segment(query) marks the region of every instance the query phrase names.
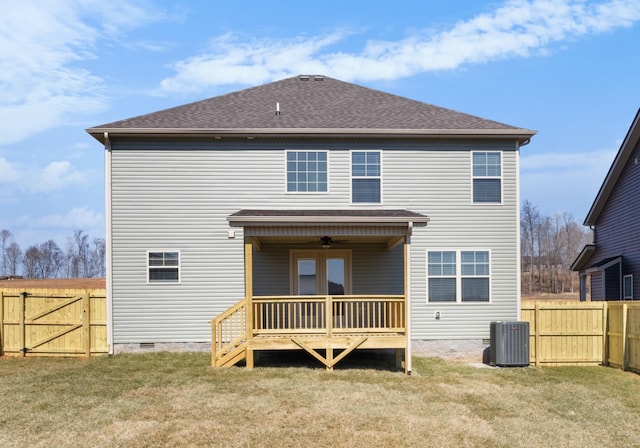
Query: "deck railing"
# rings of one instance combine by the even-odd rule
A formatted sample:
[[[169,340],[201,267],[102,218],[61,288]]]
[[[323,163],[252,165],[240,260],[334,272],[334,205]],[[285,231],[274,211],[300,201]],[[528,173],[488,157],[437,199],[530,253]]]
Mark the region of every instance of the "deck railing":
[[[212,365],[216,366],[220,366],[234,363],[238,357],[244,357],[242,346],[247,342],[247,327],[246,323],[247,309],[247,302],[246,297],[228,309],[211,321],[212,327]]]
[[[253,310],[253,323],[252,327],[254,336],[264,335],[315,334],[329,334],[403,333],[405,329],[405,297],[401,295],[341,295],[337,296],[260,296],[252,298]]]
[[[256,337],[293,338],[303,336],[321,336],[327,338],[356,335],[366,338],[367,335],[404,335],[406,331],[406,304],[404,295],[346,295],[329,296],[253,296],[250,301],[245,298],[212,320],[212,365],[217,366],[233,365],[245,356],[244,350],[249,340]]]

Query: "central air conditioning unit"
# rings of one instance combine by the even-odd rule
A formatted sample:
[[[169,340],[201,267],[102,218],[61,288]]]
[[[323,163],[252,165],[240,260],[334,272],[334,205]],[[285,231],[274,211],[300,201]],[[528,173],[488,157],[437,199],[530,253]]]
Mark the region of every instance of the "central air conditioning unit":
[[[529,366],[529,322],[522,321],[512,322],[500,322],[491,322],[490,327],[490,365],[503,367],[514,366]]]

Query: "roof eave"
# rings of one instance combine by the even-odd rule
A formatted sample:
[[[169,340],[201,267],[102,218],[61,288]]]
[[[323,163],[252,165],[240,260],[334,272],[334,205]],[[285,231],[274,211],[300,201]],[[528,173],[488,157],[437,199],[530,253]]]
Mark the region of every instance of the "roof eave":
[[[428,217],[382,217],[362,216],[358,217],[350,216],[297,216],[227,216],[230,225],[234,227],[257,226],[292,225],[296,225],[339,224],[366,225],[387,225],[391,224],[404,225],[410,223],[414,226],[426,226],[430,220]]]
[[[617,181],[624,167],[640,138],[640,110],[639,108],[626,136],[621,145],[608,172],[584,221],[584,225],[589,226],[595,225]]]
[[[586,244],[576,258],[570,267],[571,271],[582,271],[590,260],[594,253],[596,248],[595,244]]]
[[[283,137],[359,137],[366,136],[371,137],[418,138],[423,137],[444,138],[514,139],[526,144],[536,131],[518,128],[508,129],[379,129],[357,128],[350,129],[340,128],[235,128],[231,129],[199,128],[117,128],[95,127],[85,130],[99,141],[105,143],[107,135],[111,137],[211,137],[215,138],[234,137],[258,138]]]

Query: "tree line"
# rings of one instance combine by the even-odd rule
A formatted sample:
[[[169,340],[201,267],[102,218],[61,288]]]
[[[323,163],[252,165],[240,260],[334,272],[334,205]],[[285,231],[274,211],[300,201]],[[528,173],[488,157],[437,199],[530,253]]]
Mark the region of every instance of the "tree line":
[[[526,294],[547,293],[563,293],[576,291],[579,284],[577,273],[571,271],[570,267],[584,246],[592,241],[592,235],[590,230],[575,221],[572,215],[568,213],[558,213],[551,217],[542,215],[534,205],[525,200],[521,210],[521,276],[522,292]]]
[[[29,246],[24,252],[16,241],[12,232],[4,228],[0,233],[0,248],[1,252],[0,267],[0,277],[21,277],[33,279],[58,278],[98,278],[105,277],[106,273],[105,257],[106,253],[106,247],[104,238],[92,238],[81,230],[74,231],[72,236],[68,237],[65,250],[61,249],[57,243],[51,239],[42,243]]]

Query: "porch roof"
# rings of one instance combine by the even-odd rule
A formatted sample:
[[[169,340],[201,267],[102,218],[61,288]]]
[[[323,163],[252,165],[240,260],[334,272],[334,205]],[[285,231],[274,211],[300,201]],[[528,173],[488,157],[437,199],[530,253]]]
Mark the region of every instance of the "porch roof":
[[[316,225],[343,225],[347,224],[356,225],[387,225],[426,226],[430,219],[425,215],[404,209],[325,209],[303,210],[279,210],[261,209],[257,210],[243,209],[231,215],[227,218],[231,226],[258,226],[289,225],[293,226]]]
[[[250,237],[259,247],[263,243],[299,244],[312,246],[322,243],[327,247],[332,244],[385,243],[389,249],[402,242],[404,237],[411,234],[414,226],[426,226],[429,221],[428,217],[419,213],[402,209],[371,210],[361,209],[351,210],[329,209],[303,210],[248,210],[244,209],[228,216],[229,225],[236,227],[244,227],[245,237]]]

